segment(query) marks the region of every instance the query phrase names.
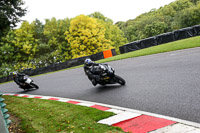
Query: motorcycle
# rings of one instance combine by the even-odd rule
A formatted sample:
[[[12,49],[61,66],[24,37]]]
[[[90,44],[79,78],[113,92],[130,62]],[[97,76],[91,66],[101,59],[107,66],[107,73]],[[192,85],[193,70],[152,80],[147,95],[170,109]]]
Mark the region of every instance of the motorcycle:
[[[106,64],[99,64],[99,66],[95,66],[91,71],[92,71],[92,73],[100,75],[100,79],[97,83],[101,85],[111,84],[115,84],[117,83],[121,85],[125,85],[126,81],[121,77],[115,74],[115,71],[110,65]]]
[[[31,89],[32,88],[39,89],[39,86],[32,82],[34,81],[27,75],[26,74],[23,78],[23,82],[21,86],[20,84],[20,88],[24,89],[25,90]]]

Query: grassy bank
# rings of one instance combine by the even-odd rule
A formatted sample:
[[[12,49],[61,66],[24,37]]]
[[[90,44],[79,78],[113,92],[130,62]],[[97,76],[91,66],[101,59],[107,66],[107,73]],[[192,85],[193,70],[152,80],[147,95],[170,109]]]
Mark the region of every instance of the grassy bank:
[[[25,98],[12,96],[2,96],[6,99],[5,102],[7,105],[6,107],[9,111],[10,112],[16,116],[21,119],[21,128],[24,132],[29,133],[54,133],[58,132],[67,133],[114,133],[116,132],[119,133],[123,131],[119,128],[96,123],[100,120],[108,117],[114,115],[112,112],[107,112],[98,110],[94,108],[92,108],[66,103],[55,101],[46,100],[38,99]]]

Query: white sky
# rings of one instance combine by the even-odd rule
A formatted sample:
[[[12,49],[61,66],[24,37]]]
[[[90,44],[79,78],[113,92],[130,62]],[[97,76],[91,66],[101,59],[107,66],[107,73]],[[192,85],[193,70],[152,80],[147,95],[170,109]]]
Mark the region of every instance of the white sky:
[[[81,14],[88,15],[97,11],[104,15],[104,16],[109,18],[113,20],[114,24],[115,23],[119,21],[126,21],[130,19],[134,19],[136,17],[141,14],[149,11],[154,8],[158,9],[159,8],[176,0],[22,0],[25,1],[25,7],[27,7],[28,11],[26,16],[21,18],[22,20],[26,20],[30,23],[34,21],[36,18],[40,20],[44,25],[45,19],[50,19],[53,17],[57,18],[55,19],[73,18]]]

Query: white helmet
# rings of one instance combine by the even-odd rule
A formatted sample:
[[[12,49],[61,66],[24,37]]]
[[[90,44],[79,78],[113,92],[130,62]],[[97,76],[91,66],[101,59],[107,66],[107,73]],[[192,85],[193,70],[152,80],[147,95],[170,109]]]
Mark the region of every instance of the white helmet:
[[[94,63],[91,59],[87,58],[84,63],[86,67],[87,66],[89,68],[91,68]]]

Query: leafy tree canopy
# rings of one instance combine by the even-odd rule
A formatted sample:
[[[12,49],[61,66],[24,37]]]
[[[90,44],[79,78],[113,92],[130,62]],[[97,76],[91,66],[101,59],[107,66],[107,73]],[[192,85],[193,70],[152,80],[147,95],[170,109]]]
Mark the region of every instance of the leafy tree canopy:
[[[187,27],[192,26],[198,24],[200,24],[199,14],[199,4],[200,0],[177,0],[173,2],[158,9],[153,9],[146,13],[144,13],[140,15],[134,19],[131,19],[125,22],[119,22],[115,24],[124,32],[125,36],[128,40],[130,42],[150,37],[160,34]]]
[[[94,18],[88,17],[90,16],[80,15],[73,19],[70,24],[69,33],[68,31],[65,33],[66,37],[66,39],[69,43],[70,44],[71,52],[73,57],[71,58],[76,58],[84,56],[86,56],[107,50],[112,48],[110,42],[110,40],[107,40],[105,37],[105,27]]]
[[[22,7],[24,4],[23,0],[0,0],[0,21],[1,19],[0,24],[0,38],[7,33],[10,29],[10,28],[15,27],[18,22],[20,22],[20,17],[25,16],[27,10],[25,10],[27,9]]]
[[[65,61],[71,59],[71,56],[68,42],[65,39],[65,35],[63,34],[67,31],[69,31],[70,21],[68,18],[61,20],[56,20],[56,18],[52,18],[51,20],[47,19],[45,24],[44,27],[44,32],[43,32],[45,37],[47,41],[48,47],[49,45],[52,51],[52,57],[53,55],[56,59],[56,61]]]
[[[110,19],[106,17],[102,14],[100,12],[96,12],[94,13],[89,15],[90,17],[97,18],[97,21],[102,24],[105,28],[105,38],[109,40],[110,40],[111,47],[112,45],[116,50],[117,54],[121,53],[119,51],[119,47],[127,43],[128,42],[127,39],[124,34],[119,28],[117,25],[113,25],[113,21]]]

